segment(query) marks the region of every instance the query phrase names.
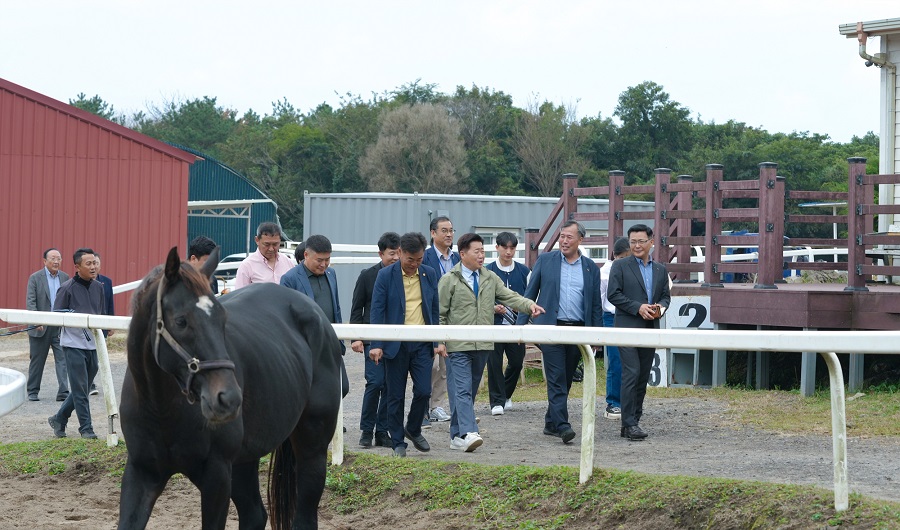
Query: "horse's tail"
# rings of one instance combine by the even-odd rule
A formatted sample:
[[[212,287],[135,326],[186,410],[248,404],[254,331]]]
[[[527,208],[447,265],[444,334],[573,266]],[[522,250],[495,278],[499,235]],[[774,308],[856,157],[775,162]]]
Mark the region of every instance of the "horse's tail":
[[[289,439],[287,439],[273,452],[268,471],[269,481],[267,495],[273,530],[286,530],[291,529],[295,513],[298,491],[295,468],[296,464],[296,459]]]

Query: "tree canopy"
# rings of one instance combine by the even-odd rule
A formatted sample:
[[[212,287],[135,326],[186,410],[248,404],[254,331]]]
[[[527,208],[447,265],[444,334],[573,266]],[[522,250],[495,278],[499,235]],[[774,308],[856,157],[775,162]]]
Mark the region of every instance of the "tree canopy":
[[[724,164],[726,179],[756,179],[760,162],[777,162],[788,189],[846,191],[847,157],[866,156],[870,173],[878,169],[878,136],[871,131],[846,143],[832,142],[828,136],[807,131],[773,132],[732,120],[722,123],[702,121],[655,82],[647,81],[622,91],[612,116],[576,118],[574,106],[538,99],[516,108],[511,95],[489,87],[457,86],[451,94],[440,93],[436,84],[416,80],[368,98],[345,93],[335,107],[324,103],[304,113],[285,99],[273,102],[271,112],[261,115],[251,109],[242,112],[219,105],[215,96],[164,102],[127,117],[97,95],[79,94],[69,103],[158,139],[183,145],[216,157],[250,179],[277,202],[281,220],[289,234],[302,231],[302,193],[384,191],[556,196],[560,191],[562,173],[579,173],[582,185],[604,185],[610,170],[625,170],[627,184],[651,183],[655,167],[668,167],[676,174],[691,174],[702,179],[706,163]]]

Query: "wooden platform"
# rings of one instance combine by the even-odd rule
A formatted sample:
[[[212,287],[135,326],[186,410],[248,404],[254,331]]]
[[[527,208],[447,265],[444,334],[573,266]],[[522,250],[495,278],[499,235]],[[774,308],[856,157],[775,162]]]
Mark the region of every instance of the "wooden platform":
[[[881,284],[868,285],[868,291],[848,291],[845,284],[821,284],[793,283],[777,284],[777,289],[756,289],[753,284],[727,284],[718,288],[704,287],[698,283],[679,283],[672,286],[672,296],[710,296],[710,318],[713,323],[839,330],[900,330],[900,286]]]

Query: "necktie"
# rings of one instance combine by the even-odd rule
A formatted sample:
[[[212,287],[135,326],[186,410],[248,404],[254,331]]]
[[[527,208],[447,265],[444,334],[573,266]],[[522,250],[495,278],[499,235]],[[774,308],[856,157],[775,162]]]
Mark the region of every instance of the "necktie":
[[[476,299],[478,296],[479,287],[478,280],[478,272],[473,272],[473,289]]]

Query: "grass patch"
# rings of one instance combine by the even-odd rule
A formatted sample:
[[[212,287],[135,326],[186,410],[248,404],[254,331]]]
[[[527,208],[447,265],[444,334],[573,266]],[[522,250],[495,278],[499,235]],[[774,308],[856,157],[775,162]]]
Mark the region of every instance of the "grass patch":
[[[10,476],[31,474],[42,475],[57,475],[69,473],[103,475],[114,477],[121,477],[127,455],[124,443],[111,448],[96,440],[86,440],[78,438],[66,438],[57,440],[0,444],[0,473]]]
[[[348,455],[343,466],[331,467],[323,505],[340,514],[365,513],[391,506],[407,506],[412,511],[437,512],[448,527],[452,524],[480,528],[604,528],[633,525],[633,521],[641,521],[641,528],[760,528],[768,527],[801,528],[829,525],[874,528],[900,528],[900,504],[852,496],[850,510],[838,514],[832,507],[833,492],[818,488],[730,480],[681,477],[660,477],[629,472],[596,470],[593,478],[585,485],[578,484],[578,469],[560,467],[494,466],[400,459],[364,454]]]

